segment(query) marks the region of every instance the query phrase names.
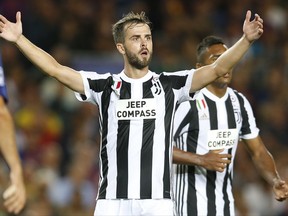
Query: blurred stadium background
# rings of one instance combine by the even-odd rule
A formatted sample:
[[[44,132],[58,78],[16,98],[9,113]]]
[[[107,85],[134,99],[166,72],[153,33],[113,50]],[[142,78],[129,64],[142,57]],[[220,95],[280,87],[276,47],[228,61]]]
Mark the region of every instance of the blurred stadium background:
[[[145,11],[154,25],[153,33],[154,51],[151,70],[158,72],[194,68],[196,47],[197,43],[204,37],[211,34],[223,37],[227,45],[232,45],[242,34],[242,27],[247,9],[251,9],[253,13],[259,13],[264,20],[264,34],[252,47],[235,69],[232,86],[247,96],[253,107],[262,136],[267,147],[273,155],[281,175],[288,180],[288,52],[288,0],[201,0],[145,0],[44,0],[0,0],[0,13],[14,22],[17,10],[21,10],[24,35],[53,56],[63,64],[79,69],[118,73],[122,68],[122,57],[116,51],[111,33],[111,26],[118,19],[130,11]],[[17,142],[23,164],[28,197],[27,206],[21,215],[30,216],[80,216],[92,215],[94,208],[98,182],[98,135],[97,107],[78,102],[73,93],[51,78],[45,76],[27,61],[15,46],[0,40],[4,68],[10,100],[9,105],[14,117],[17,133]],[[240,143],[237,155],[234,176],[235,197],[238,215],[264,216],[269,215],[281,216],[288,215],[288,202],[279,203],[275,201],[271,189],[259,176],[243,146]],[[4,163],[0,170],[0,190],[9,183]],[[8,215],[0,209],[0,216]]]

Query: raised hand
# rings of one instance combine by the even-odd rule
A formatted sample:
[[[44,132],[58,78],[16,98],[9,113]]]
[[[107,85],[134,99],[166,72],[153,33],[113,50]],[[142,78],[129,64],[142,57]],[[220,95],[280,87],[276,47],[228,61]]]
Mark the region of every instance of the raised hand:
[[[263,33],[264,32],[263,25],[263,19],[257,14],[255,14],[255,18],[251,21],[250,22],[251,16],[251,12],[249,9],[246,14],[246,17],[243,26],[243,31],[245,35],[245,36],[249,42],[253,42],[255,40],[259,39]]]
[[[16,43],[19,38],[22,34],[22,26],[21,17],[21,13],[18,11],[16,14],[16,23],[13,23],[9,21],[2,15],[0,15],[0,36],[4,39],[8,41]]]

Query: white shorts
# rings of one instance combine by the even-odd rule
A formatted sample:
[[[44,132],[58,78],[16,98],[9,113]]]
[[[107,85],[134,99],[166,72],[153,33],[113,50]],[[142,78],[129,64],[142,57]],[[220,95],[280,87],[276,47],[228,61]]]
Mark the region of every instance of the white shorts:
[[[166,216],[170,216],[177,215],[174,212],[174,204],[172,200],[168,199],[145,199],[141,200],[125,199],[121,199],[109,200],[101,199],[97,201],[94,216],[136,216],[134,215],[141,216]]]

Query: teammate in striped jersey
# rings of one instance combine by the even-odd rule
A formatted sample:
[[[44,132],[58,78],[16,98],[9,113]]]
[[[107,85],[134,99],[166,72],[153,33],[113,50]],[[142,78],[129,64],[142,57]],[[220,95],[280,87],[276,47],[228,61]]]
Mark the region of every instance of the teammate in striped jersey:
[[[5,83],[5,79],[3,71],[1,54],[0,57],[0,149],[1,153],[8,165],[10,172],[10,178],[11,184],[3,193],[4,205],[8,212],[12,213],[17,214],[23,209],[26,202],[26,192],[23,179],[22,168],[20,158],[17,149],[15,138],[14,123],[10,112],[7,106],[8,98],[7,91]]]
[[[173,157],[175,163],[180,163],[175,166],[175,175],[174,182],[176,207],[177,215],[185,215],[189,216],[204,215],[214,216],[219,215],[235,215],[232,188],[234,159],[239,138],[243,140],[252,156],[254,162],[261,172],[263,176],[272,187],[277,200],[281,201],[287,198],[288,192],[288,186],[280,177],[276,169],[274,160],[272,156],[265,147],[261,139],[250,104],[244,95],[228,87],[232,77],[232,71],[228,69],[225,75],[217,79],[206,87],[195,93],[192,100],[181,103],[176,111],[174,125],[174,138],[176,145]],[[197,54],[197,68],[212,64],[228,49],[220,38],[213,36],[208,36],[198,45]],[[181,152],[177,148],[178,148],[187,152]]]
[[[45,73],[55,78],[69,88],[75,91],[79,100],[93,103],[99,107],[101,132],[100,164],[100,186],[94,215],[174,215],[174,204],[172,196],[172,121],[176,104],[189,99],[189,92],[194,92],[221,76],[238,62],[254,41],[258,39],[263,33],[263,21],[257,13],[251,21],[251,11],[247,11],[246,17],[243,26],[243,37],[213,64],[196,70],[192,69],[170,73],[164,73],[157,74],[149,70],[149,65],[153,50],[151,24],[144,12],[137,14],[130,12],[113,25],[112,31],[116,48],[123,57],[124,61],[124,70],[118,74],[100,74],[95,72],[77,71],[59,64],[55,59],[29,41],[22,33],[21,14],[17,11],[16,18],[16,23],[9,22],[4,16],[0,16],[0,36],[5,39],[14,43],[28,58],[32,62]]]

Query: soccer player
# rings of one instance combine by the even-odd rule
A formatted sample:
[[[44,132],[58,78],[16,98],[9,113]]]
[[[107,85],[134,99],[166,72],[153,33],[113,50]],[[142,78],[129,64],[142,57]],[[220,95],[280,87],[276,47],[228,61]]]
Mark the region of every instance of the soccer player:
[[[3,71],[1,55],[0,56],[0,149],[1,153],[5,159],[10,170],[10,177],[11,185],[4,191],[3,195],[4,201],[4,205],[8,212],[11,213],[17,214],[24,208],[26,201],[26,192],[23,178],[21,162],[17,149],[15,138],[14,123],[10,112],[6,104],[8,100],[7,90],[6,88],[4,75]]]
[[[262,175],[272,187],[277,200],[281,201],[287,198],[288,192],[288,186],[281,178],[276,169],[275,163],[273,158],[264,145],[260,136],[250,104],[244,95],[228,86],[232,78],[232,70],[227,70],[224,76],[220,77],[204,88],[196,92],[192,100],[181,103],[176,111],[174,125],[175,130],[174,137],[176,145],[174,153],[174,163],[180,163],[176,165],[174,182],[175,190],[175,196],[177,215],[200,215],[202,216],[207,215],[211,216],[222,215],[235,215],[234,208],[234,201],[232,192],[233,168],[235,155],[239,138],[242,139],[247,147],[256,166]],[[214,36],[208,36],[198,45],[197,54],[197,61],[196,68],[200,68],[212,64],[226,52],[227,48],[222,39]],[[187,152],[182,152],[177,149],[178,148]]]
[[[29,41],[22,33],[21,13],[17,11],[16,18],[16,23],[9,22],[4,16],[0,16],[0,36],[5,39],[14,43],[27,58],[45,73],[53,77],[74,91],[79,100],[93,103],[99,107],[101,136],[100,159],[100,186],[94,215],[174,215],[174,209],[171,184],[172,172],[172,121],[176,104],[189,99],[189,92],[193,92],[207,85],[218,77],[222,76],[239,61],[249,48],[263,33],[263,20],[257,13],[251,21],[251,11],[247,11],[246,17],[243,26],[243,36],[223,55],[214,64],[195,70],[185,70],[172,73],[162,73],[158,74],[149,70],[149,64],[151,60],[153,49],[151,23],[144,12],[136,13],[130,12],[112,26],[112,32],[117,50],[123,56],[124,64],[124,70],[117,74],[100,74],[95,72],[77,71],[60,64],[50,55]]]

